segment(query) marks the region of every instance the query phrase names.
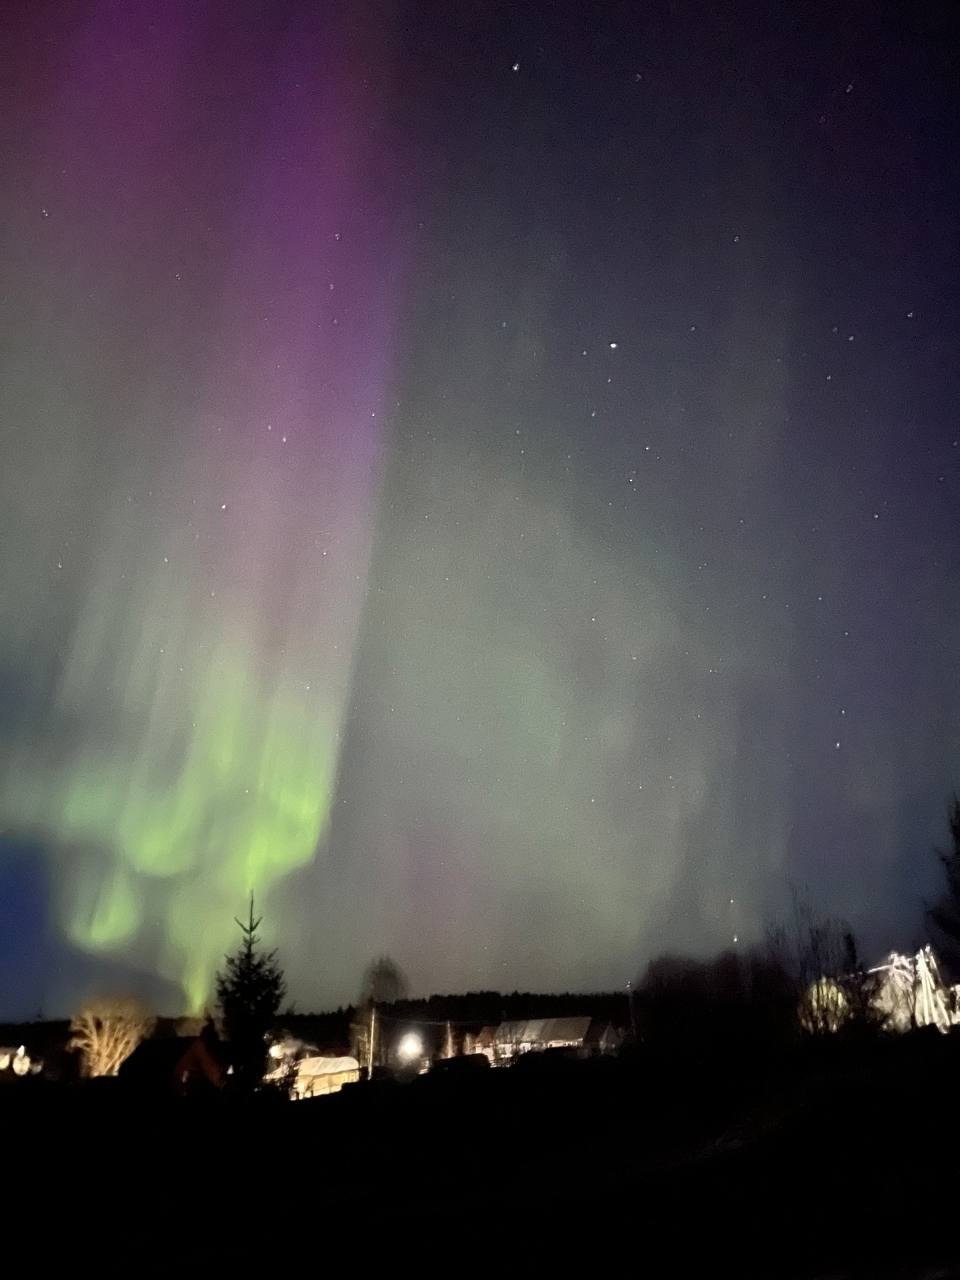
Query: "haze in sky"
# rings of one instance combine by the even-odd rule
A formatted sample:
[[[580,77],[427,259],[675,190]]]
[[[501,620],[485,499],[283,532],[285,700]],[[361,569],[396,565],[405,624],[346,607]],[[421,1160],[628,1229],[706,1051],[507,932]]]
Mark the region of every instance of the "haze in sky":
[[[940,6],[730,4],[503,4],[94,1],[71,9],[16,0],[2,11],[0,231],[0,947],[3,1013],[65,1012],[87,991],[135,989],[164,1010],[202,1007],[252,889],[302,1010],[351,1000],[370,956],[389,951],[420,990],[619,987],[656,953],[752,945],[786,908],[791,884],[855,924],[868,955],[921,937],[923,896],[934,892],[945,799],[960,777],[960,447],[955,20]]]

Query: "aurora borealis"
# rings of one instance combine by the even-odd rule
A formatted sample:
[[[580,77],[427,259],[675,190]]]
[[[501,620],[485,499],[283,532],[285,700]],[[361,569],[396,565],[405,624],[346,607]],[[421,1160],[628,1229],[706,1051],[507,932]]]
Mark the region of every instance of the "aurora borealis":
[[[57,90],[36,117],[23,180],[42,205],[36,227],[20,229],[22,303],[7,413],[25,421],[11,444],[9,536],[26,540],[12,589],[36,594],[4,620],[4,654],[45,710],[10,743],[2,797],[8,819],[43,833],[55,862],[56,919],[72,945],[101,955],[136,954],[201,1004],[229,937],[234,904],[254,888],[264,901],[292,870],[310,861],[328,828],[377,493],[382,411],[391,356],[390,278],[403,256],[368,186],[389,194],[389,138],[378,139],[359,82],[376,48],[349,49],[349,32],[292,20],[264,42],[242,23],[231,33],[190,6],[117,5],[93,6],[53,53]],[[44,671],[31,658],[44,631],[56,638]],[[228,128],[211,106],[219,92],[233,100]]]
[[[657,952],[748,944],[783,910],[792,881],[856,924],[869,948],[909,947],[918,934],[947,792],[960,784],[960,639],[957,159],[939,10],[922,5],[899,25],[857,4],[843,18],[738,2],[722,17],[685,5],[347,3],[91,1],[64,13],[55,4],[11,4],[4,11],[0,490],[0,955],[9,1010],[66,1009],[87,990],[138,989],[163,1009],[202,1007],[249,890],[255,890],[300,1009],[351,1000],[370,956],[390,952],[421,990],[619,985]]]

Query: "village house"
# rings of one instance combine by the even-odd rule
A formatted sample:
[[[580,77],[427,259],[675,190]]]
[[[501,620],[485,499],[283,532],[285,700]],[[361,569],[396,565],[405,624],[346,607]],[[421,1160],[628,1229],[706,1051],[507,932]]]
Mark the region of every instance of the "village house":
[[[219,1089],[223,1087],[228,1069],[223,1045],[210,1025],[197,1036],[175,1036],[155,1037],[142,1041],[120,1067],[118,1076],[132,1087],[154,1092],[193,1093]]]
[[[568,1050],[578,1056],[585,1057],[616,1053],[623,1037],[611,1024],[600,1022],[587,1016],[531,1019],[503,1022],[496,1026],[485,1026],[473,1041],[472,1052],[484,1054],[493,1066],[508,1065],[523,1054],[551,1050]]]
[[[325,1056],[311,1056],[300,1059],[296,1066],[296,1073],[292,1087],[292,1096],[298,1100],[326,1095],[338,1092],[347,1084],[356,1083],[360,1077],[360,1069],[358,1061],[350,1056],[329,1057]]]

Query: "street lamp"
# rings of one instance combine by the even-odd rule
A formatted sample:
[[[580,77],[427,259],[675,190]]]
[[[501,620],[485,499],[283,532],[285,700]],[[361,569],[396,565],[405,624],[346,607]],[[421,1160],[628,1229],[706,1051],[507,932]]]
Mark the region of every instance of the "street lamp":
[[[416,1062],[422,1061],[423,1055],[423,1042],[420,1036],[414,1032],[408,1032],[401,1039],[398,1046],[398,1053],[401,1063],[405,1066],[409,1066]]]

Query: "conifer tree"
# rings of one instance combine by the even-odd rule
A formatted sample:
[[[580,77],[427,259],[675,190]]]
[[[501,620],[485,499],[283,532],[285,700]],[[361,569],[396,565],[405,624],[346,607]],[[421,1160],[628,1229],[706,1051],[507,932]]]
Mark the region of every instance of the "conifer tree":
[[[276,958],[276,951],[262,952],[257,931],[263,917],[254,917],[254,899],[251,893],[248,922],[236,921],[243,937],[236,951],[225,958],[225,968],[216,976],[217,996],[230,1046],[236,1084],[242,1091],[253,1092],[262,1082],[266,1063],[266,1036],[275,1023],[286,989],[284,976]]]

